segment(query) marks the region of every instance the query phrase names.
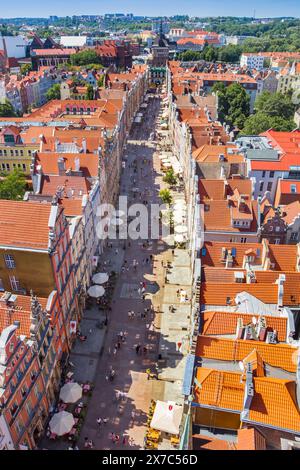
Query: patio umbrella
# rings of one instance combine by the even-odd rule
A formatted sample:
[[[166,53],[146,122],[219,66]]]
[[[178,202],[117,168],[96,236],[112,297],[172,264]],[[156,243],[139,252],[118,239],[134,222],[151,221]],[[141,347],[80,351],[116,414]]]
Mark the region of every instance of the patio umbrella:
[[[70,432],[73,427],[75,423],[74,416],[70,413],[65,411],[61,411],[61,412],[54,414],[49,423],[49,426],[52,433],[61,436]]]
[[[176,228],[174,229],[176,233],[181,234],[188,232],[186,231],[188,230],[186,225],[179,225],[174,227]]]
[[[186,240],[185,236],[181,234],[175,234],[174,239],[175,242],[178,243],[184,243]]]
[[[151,428],[172,434],[179,435],[179,430],[182,418],[183,412],[183,407],[178,405],[173,402],[164,402],[157,400],[154,412],[153,417],[150,424]]]
[[[105,292],[105,290],[102,286],[96,285],[94,285],[90,287],[87,292],[89,296],[96,298],[103,296]]]
[[[92,281],[96,284],[102,284],[108,281],[109,277],[107,273],[97,273],[92,277]]]
[[[167,168],[171,168],[172,167],[171,163],[167,162],[163,162],[163,166]]]
[[[74,403],[78,401],[82,396],[82,388],[78,383],[74,382],[71,382],[67,383],[61,388],[59,397],[63,402],[68,403]]]

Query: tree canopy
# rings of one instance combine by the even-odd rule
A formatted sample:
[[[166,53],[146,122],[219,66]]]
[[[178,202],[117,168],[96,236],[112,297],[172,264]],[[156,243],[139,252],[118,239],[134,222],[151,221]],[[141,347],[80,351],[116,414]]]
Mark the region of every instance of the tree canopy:
[[[94,90],[92,85],[90,83],[87,87],[87,90],[85,98],[88,100],[93,100],[94,98]]]
[[[60,99],[61,95],[60,94],[60,85],[58,84],[54,84],[51,88],[50,87],[46,93],[46,96],[47,100]]]
[[[7,99],[4,103],[0,103],[0,117],[12,117],[16,116],[16,114],[12,105]]]
[[[249,115],[250,111],[250,97],[242,86],[238,83],[234,83],[227,87],[222,83],[217,83],[212,87],[212,91],[217,93],[218,99],[218,118],[222,123],[224,122],[232,126],[237,126],[238,128],[242,128],[246,119]]]
[[[296,126],[293,120],[295,109],[295,105],[293,104],[289,95],[285,95],[277,93],[262,92],[257,98],[255,104],[255,114],[247,118],[244,123],[241,134],[248,134],[257,135],[271,128],[277,131],[292,131]]]
[[[0,180],[0,199],[4,199],[15,200],[23,199],[25,192],[26,188],[26,184],[25,175],[19,170],[15,170],[4,178]]]
[[[100,58],[98,55],[95,50],[88,50],[88,49],[79,52],[75,54],[71,55],[70,60],[72,65],[83,66],[81,65],[96,64],[100,64]]]

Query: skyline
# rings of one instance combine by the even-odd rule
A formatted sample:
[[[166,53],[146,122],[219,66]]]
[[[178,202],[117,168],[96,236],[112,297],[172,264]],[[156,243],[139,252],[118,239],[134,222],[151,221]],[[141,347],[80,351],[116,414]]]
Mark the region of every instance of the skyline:
[[[111,0],[109,8],[105,3],[94,0],[86,0],[83,8],[82,3],[77,0],[66,0],[62,5],[61,0],[52,0],[51,5],[41,4],[36,0],[32,0],[25,5],[22,0],[17,0],[11,5],[7,5],[1,9],[1,18],[34,17],[48,17],[52,15],[61,16],[84,15],[102,15],[106,13],[131,13],[142,16],[160,16],[185,15],[202,17],[209,16],[245,16],[250,17],[254,16],[254,10],[256,17],[272,17],[289,16],[300,17],[300,8],[298,0],[286,0],[283,7],[281,0],[266,0],[262,3],[260,0],[255,0],[249,5],[241,4],[240,0],[232,0],[226,3],[222,0],[216,0],[211,4],[195,2],[195,0],[186,0],[183,4],[177,0],[170,1],[162,3],[160,0],[152,0],[151,5],[143,5],[136,0],[128,0],[125,6],[123,1],[117,0]]]

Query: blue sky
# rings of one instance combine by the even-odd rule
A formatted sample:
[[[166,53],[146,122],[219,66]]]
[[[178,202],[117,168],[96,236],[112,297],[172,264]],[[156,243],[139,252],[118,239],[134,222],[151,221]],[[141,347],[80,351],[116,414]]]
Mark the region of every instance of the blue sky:
[[[237,16],[252,16],[255,8],[257,17],[268,16],[293,16],[300,17],[300,4],[299,0],[253,0],[249,2],[238,0],[154,0],[147,1],[143,0],[111,0],[107,1],[99,0],[53,0],[42,2],[39,0],[15,0],[12,2],[5,2],[1,0],[0,17],[21,17],[25,16],[38,17],[53,15],[63,16],[77,14],[100,14],[112,12],[131,12],[137,15],[146,15],[157,16],[162,15],[185,14],[200,16],[224,16],[228,15]]]

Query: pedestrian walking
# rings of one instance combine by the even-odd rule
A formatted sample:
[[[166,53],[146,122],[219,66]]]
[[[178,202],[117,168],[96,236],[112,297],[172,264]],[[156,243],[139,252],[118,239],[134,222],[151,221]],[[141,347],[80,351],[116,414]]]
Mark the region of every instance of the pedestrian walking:
[[[117,349],[118,350],[116,346],[115,345],[113,353],[115,357],[117,353]]]
[[[128,310],[128,319],[130,320],[131,319],[131,315],[132,315],[130,310],[129,312]]]
[[[107,424],[108,420],[110,419],[106,417],[107,418],[103,418],[103,424]]]
[[[132,423],[134,423],[135,416],[135,412],[136,411],[132,410],[131,415]]]
[[[89,442],[88,437],[85,437],[84,440],[84,448],[88,448],[89,444]]]
[[[122,444],[125,445],[126,443],[126,437],[128,437],[124,434],[123,433],[123,437]]]
[[[98,418],[97,419],[97,424],[99,425],[99,429],[101,427],[102,423],[102,418],[100,417]]]
[[[121,347],[121,343],[120,339],[117,343],[117,348],[120,349]]]
[[[138,356],[141,346],[140,344],[137,344],[135,348],[136,352],[136,353]]]
[[[115,249],[115,254],[118,255],[118,248]]]
[[[146,345],[145,347],[144,345],[143,350],[143,354],[146,355],[148,350]]]

